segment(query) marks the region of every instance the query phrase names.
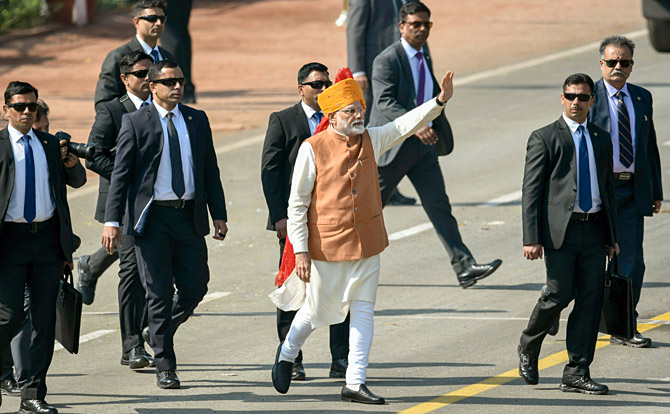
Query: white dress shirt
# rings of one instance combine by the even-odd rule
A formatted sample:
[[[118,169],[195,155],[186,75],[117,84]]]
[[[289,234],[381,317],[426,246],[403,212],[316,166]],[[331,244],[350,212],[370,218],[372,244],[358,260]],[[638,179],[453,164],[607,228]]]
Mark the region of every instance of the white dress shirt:
[[[158,112],[163,132],[163,148],[157,174],[157,178],[154,187],[154,200],[175,200],[180,198],[172,190],[172,170],[167,126],[168,120],[167,116],[168,112],[166,109],[154,102],[153,104]],[[185,192],[182,198],[186,200],[193,199],[195,191],[194,180],[194,168],[191,150],[190,139],[184,119],[178,105],[171,111],[174,115],[173,122],[179,136],[179,141],[185,187]]]
[[[318,125],[318,124],[313,116],[318,111],[316,111],[305,103],[304,101],[301,101],[301,104],[307,118],[310,130],[310,135],[314,135],[314,132]]]
[[[150,93],[146,101],[144,101],[140,98],[135,95],[132,92],[128,91],[126,92],[131,101],[134,105],[136,109],[139,109],[144,102],[147,102],[149,105],[152,101],[152,96]]]
[[[136,37],[142,47],[144,53],[145,53],[153,58],[152,54],[151,56],[151,51],[154,50],[157,52],[160,59],[158,60],[164,60],[165,58],[160,52],[159,48],[157,43],[153,48],[149,45],[137,34],[136,33]]]
[[[587,121],[581,124],[578,123],[570,119],[563,112],[563,118],[567,124],[571,133],[575,146],[575,151],[577,186],[577,192],[573,211],[583,213],[594,213],[601,210],[601,199],[597,177],[597,173],[593,147],[587,126]],[[579,197],[580,179],[579,175],[580,161],[579,153],[580,141],[577,136],[577,130],[580,125],[583,127],[583,133],[586,139],[589,163],[590,184],[592,199],[592,205],[590,210],[586,212],[579,207]]]
[[[14,156],[14,182],[13,189],[11,193],[7,212],[5,216],[5,221],[23,223],[27,222],[24,216],[24,206],[26,185],[25,178],[26,171],[25,152],[22,142],[23,134],[13,127],[10,122],[7,126]],[[49,171],[45,152],[43,147],[39,140],[31,128],[27,135],[31,136],[30,143],[32,149],[35,169],[35,181],[36,215],[33,222],[41,222],[47,220],[52,217],[55,209],[55,204],[51,192],[49,181]]]
[[[618,99],[615,95],[618,91],[615,87],[604,81],[608,97],[610,120],[610,132],[613,148],[613,171],[618,173],[623,172],[629,172],[634,173],[635,169],[635,150],[636,146],[635,121],[635,113],[633,104],[626,82],[621,90],[625,95],[623,100],[627,110],[630,122],[631,130],[631,135],[634,157],[633,162],[629,167],[625,167],[620,161],[619,133],[618,114]]]

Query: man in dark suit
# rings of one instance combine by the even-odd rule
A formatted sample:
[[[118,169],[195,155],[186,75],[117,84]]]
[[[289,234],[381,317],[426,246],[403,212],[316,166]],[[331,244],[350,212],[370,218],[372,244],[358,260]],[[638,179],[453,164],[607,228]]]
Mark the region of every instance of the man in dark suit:
[[[192,82],[192,49],[191,38],[188,27],[193,4],[193,0],[167,0],[166,11],[167,20],[164,33],[161,39],[162,46],[174,56],[176,61],[183,70],[186,81],[182,103],[195,103],[195,88]]]
[[[528,141],[522,192],[523,252],[528,261],[542,258],[544,249],[546,270],[546,289],[533,310],[527,328],[523,331],[518,349],[520,359],[519,374],[529,384],[538,384],[538,359],[542,342],[558,314],[574,299],[575,303],[568,321],[566,344],[569,360],[564,369],[560,390],[566,392],[579,392],[587,394],[606,394],[609,388],[590,379],[589,366],[593,360],[600,318],[604,287],[605,255],[618,253],[617,236],[617,216],[612,163],[612,148],[608,133],[587,120],[588,109],[594,104],[592,79],[587,75],[579,73],[570,76],[565,80],[561,97],[564,113],[557,121],[533,132]]]
[[[622,36],[612,36],[603,40],[600,45],[600,66],[603,78],[596,82],[595,87],[596,102],[589,112],[589,120],[610,133],[613,147],[613,168],[615,180],[620,236],[619,241],[621,253],[618,257],[619,272],[632,277],[634,304],[635,308],[639,302],[645,268],[643,252],[644,217],[659,213],[663,198],[660,159],[653,119],[652,95],[648,90],[627,82],[633,68],[633,55],[635,44],[629,39]],[[630,339],[611,337],[610,342],[616,345],[625,345],[639,348],[651,346],[651,339],[643,336],[636,329],[634,337]]]
[[[261,178],[265,197],[269,212],[267,230],[275,231],[279,240],[280,254],[280,267],[287,234],[287,211],[291,176],[299,148],[303,141],[312,136],[323,115],[318,104],[318,96],[332,83],[329,79],[328,68],[323,64],[312,62],[301,67],[298,73],[298,91],[301,96],[300,102],[279,112],[271,113],[262,153]],[[347,366],[349,334],[349,317],[344,322],[330,327],[330,345],[332,360],[329,377],[334,378],[344,378]],[[284,341],[297,311],[284,311],[277,308],[277,328],[280,341]],[[293,364],[292,380],[306,380],[301,351]]]
[[[117,142],[117,151],[107,200],[102,243],[111,255],[117,242],[123,249],[118,224],[123,221],[125,234],[135,236],[135,246],[141,279],[146,289],[149,325],[143,332],[145,339],[152,346],[157,370],[157,383],[160,388],[180,388],[180,382],[175,372],[177,365],[173,342],[175,330],[189,318],[206,293],[209,274],[205,237],[209,232],[207,213],[208,207],[213,221],[215,240],[223,240],[227,232],[225,199],[216,158],[209,122],[204,112],[180,104],[185,80],[176,62],[166,60],[153,64],[148,74],[153,103],[132,113],[124,115]]]
[[[451,213],[451,206],[444,186],[444,182],[437,155],[447,155],[453,150],[453,138],[450,126],[443,113],[429,125],[420,129],[415,135],[382,155],[378,163],[382,202],[386,204],[393,190],[406,174],[418,193],[426,212],[451,259],[452,266],[462,287],[466,288],[493,273],[502,264],[500,259],[488,264],[477,264],[472,254],[462,241],[456,220]],[[374,61],[372,75],[374,102],[369,126],[380,126],[392,121],[436,95],[440,88],[433,74],[432,61],[425,45],[432,25],[430,21],[430,10],[422,2],[411,2],[404,5],[399,11],[401,40],[388,47]]]
[[[153,62],[150,56],[139,50],[122,57],[120,64],[121,77],[126,89],[126,94],[110,101],[100,103],[92,129],[87,143],[97,148],[92,159],[86,161],[86,167],[100,175],[98,200],[95,215],[97,221],[104,223],[105,206],[109,189],[109,184],[113,170],[117,137],[121,128],[122,118],[124,114],[133,112],[143,106],[149,105],[151,101],[147,73]],[[120,259],[118,294],[120,326],[122,341],[122,349],[121,364],[133,369],[140,369],[154,364],[153,358],[145,352],[142,329],[148,325],[145,293],[140,277],[135,251],[133,235],[121,235],[122,247],[117,255]],[[109,256],[102,247],[102,252],[95,253]],[[87,281],[80,278],[79,282],[80,286]],[[87,286],[95,288],[95,281]]]
[[[46,375],[52,359],[55,339],[55,311],[59,282],[66,267],[72,268],[72,256],[74,242],[65,184],[80,188],[86,181],[77,168],[78,160],[74,155],[68,156],[66,148],[53,135],[32,129],[37,105],[38,91],[26,82],[11,82],[5,91],[3,111],[10,123],[0,131],[0,145],[4,148],[0,153],[0,209],[3,213],[0,223],[0,322],[0,356],[5,351],[24,318],[24,291],[27,283],[31,299],[32,342],[30,348],[28,378],[22,392],[20,413],[57,413],[57,409],[46,403]]]
[[[165,28],[166,17],[165,12],[165,3],[161,0],[140,0],[133,7],[134,16],[132,21],[136,31],[136,36],[127,43],[108,53],[103,63],[96,88],[94,98],[96,109],[100,102],[108,101],[124,95],[126,90],[124,85],[120,78],[119,64],[122,57],[134,51],[142,51],[151,56],[155,62],[165,59],[173,60],[172,55],[157,44]]]

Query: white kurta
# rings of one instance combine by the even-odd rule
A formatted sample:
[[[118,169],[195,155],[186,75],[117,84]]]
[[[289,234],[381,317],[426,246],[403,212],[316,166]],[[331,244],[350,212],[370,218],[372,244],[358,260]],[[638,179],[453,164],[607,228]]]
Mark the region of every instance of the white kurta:
[[[356,300],[375,302],[380,266],[379,254],[371,257],[350,261],[331,262],[312,260],[311,281],[306,286],[306,299],[310,308],[312,327],[342,323],[349,311],[349,301]],[[315,155],[309,142],[303,142],[298,153],[293,172],[288,211],[288,236],[296,253],[308,252],[308,241],[307,212],[310,205],[316,176]],[[444,106],[438,106],[434,98],[386,125],[366,129],[371,139],[376,163],[381,154],[398,144],[441,114]]]

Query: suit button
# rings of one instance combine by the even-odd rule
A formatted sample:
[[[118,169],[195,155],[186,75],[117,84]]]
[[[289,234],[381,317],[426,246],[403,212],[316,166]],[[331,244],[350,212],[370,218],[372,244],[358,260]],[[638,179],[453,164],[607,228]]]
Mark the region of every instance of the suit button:
[[[351,144],[349,143],[347,143],[347,147],[351,147]]]
[[[355,176],[354,172],[353,174],[352,172],[350,175],[351,178],[354,178]]]
[[[577,190],[576,188],[575,188],[573,188],[573,192],[575,192],[576,194]]]
[[[356,195],[356,191],[354,188],[352,191],[353,196],[354,195]]]
[[[358,211],[358,207],[354,207],[354,211],[357,212]]]

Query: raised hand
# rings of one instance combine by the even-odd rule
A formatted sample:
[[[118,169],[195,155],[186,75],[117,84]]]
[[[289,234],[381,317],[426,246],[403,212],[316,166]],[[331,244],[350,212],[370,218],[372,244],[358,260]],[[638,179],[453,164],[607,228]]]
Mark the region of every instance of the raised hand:
[[[454,71],[447,71],[441,81],[441,91],[438,97],[439,101],[446,103],[453,95],[453,85]]]

